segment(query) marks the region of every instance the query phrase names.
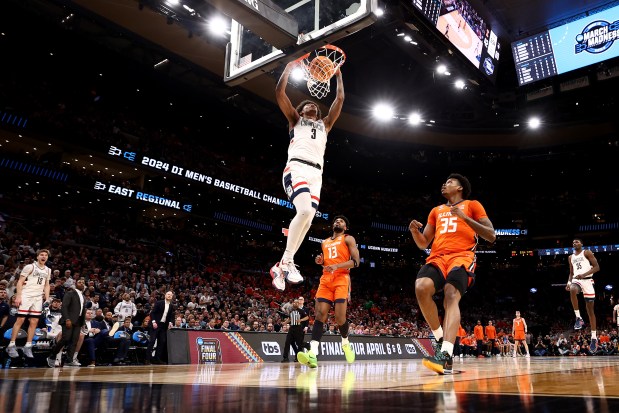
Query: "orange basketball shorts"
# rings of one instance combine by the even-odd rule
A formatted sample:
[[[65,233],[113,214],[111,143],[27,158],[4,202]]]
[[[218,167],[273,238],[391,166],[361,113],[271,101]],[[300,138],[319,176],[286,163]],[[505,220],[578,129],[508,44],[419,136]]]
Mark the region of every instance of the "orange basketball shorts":
[[[315,297],[317,301],[328,302],[332,304],[338,302],[347,302],[350,292],[350,278],[349,274],[323,273],[322,277],[321,277],[319,286]]]
[[[469,272],[474,272],[476,261],[474,252],[466,252],[462,253],[462,252],[451,254],[447,254],[437,255],[433,257],[429,257],[426,262],[426,264],[431,264],[439,269],[444,277],[446,277],[452,269],[459,267],[464,267]]]

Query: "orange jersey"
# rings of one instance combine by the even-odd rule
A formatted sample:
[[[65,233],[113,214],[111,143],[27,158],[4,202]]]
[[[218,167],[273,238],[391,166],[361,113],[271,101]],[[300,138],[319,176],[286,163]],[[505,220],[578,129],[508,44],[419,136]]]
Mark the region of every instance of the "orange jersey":
[[[524,323],[524,319],[522,318],[517,318],[513,320],[513,326],[514,332],[524,332],[525,330]]]
[[[466,337],[467,333],[466,332],[462,327],[463,326],[459,326],[458,333],[457,332],[457,337]]]
[[[346,243],[345,238],[347,234],[338,235],[335,239],[329,238],[325,239],[322,243],[322,249],[324,261],[323,265],[326,266],[347,262],[351,259],[350,251]],[[332,273],[338,275],[347,275],[350,273],[350,269],[343,269],[339,268]],[[324,270],[322,274],[327,274]]]
[[[489,340],[494,340],[496,337],[496,330],[494,326],[490,326],[490,325],[485,327],[485,333]]]
[[[428,225],[435,227],[435,234],[431,249],[431,253],[428,259],[447,254],[460,253],[468,251],[474,252],[476,248],[478,239],[477,235],[473,229],[464,222],[450,212],[451,206],[444,204],[431,209],[428,219]],[[456,205],[468,216],[477,221],[483,218],[487,218],[486,212],[483,206],[478,201],[470,200],[463,200]]]
[[[483,326],[481,325],[476,325],[474,328],[474,333],[476,340],[483,340],[484,338]]]

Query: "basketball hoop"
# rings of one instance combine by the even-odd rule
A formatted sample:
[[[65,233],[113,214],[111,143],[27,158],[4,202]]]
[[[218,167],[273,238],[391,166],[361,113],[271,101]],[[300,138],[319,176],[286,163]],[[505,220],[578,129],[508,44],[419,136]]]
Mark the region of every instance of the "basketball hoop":
[[[344,64],[346,57],[345,53],[339,48],[332,45],[325,45],[312,52],[305,55],[298,59],[307,79],[307,84],[310,94],[314,97],[321,99],[329,93],[330,89],[330,80],[340,67]]]

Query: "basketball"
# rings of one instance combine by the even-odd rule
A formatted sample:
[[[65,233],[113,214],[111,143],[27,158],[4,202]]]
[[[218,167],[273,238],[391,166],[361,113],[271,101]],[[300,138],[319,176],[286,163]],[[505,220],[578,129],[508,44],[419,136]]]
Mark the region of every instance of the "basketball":
[[[308,69],[310,76],[317,81],[323,82],[327,82],[335,73],[335,66],[333,62],[328,57],[324,56],[316,56],[310,63]]]

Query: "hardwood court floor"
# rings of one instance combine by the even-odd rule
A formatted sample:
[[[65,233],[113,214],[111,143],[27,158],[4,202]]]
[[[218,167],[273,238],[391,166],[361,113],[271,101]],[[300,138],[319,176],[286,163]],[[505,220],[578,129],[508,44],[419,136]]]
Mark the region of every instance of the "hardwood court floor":
[[[619,357],[566,357],[562,358],[530,358],[466,359],[454,362],[455,375],[439,376],[425,369],[419,360],[374,362],[362,361],[349,365],[344,362],[323,362],[314,371],[295,363],[283,364],[276,363],[220,365],[147,366],[17,369],[0,369],[0,412],[160,412],[302,412],[313,411],[336,412],[385,412],[404,411],[427,412],[563,412],[608,413],[619,412]]]

